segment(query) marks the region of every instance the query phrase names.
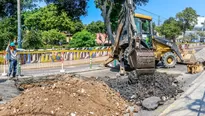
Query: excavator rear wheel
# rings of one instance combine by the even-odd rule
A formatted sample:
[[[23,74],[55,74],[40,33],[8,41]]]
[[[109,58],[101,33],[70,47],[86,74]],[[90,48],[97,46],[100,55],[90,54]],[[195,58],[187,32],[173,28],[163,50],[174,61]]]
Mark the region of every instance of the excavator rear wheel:
[[[155,60],[155,66],[157,66],[159,62],[159,60]]]
[[[162,62],[166,68],[171,68],[175,67],[177,60],[175,54],[171,52],[167,52],[167,54],[166,52],[162,58]]]

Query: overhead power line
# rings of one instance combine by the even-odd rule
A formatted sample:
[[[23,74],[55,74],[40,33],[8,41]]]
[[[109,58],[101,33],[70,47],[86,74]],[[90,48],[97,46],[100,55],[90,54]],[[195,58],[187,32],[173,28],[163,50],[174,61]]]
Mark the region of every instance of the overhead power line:
[[[167,19],[165,20],[169,19],[165,17],[160,15],[147,10],[143,9],[139,7],[136,8],[140,10],[141,10],[154,15],[156,16],[160,16],[162,18]]]
[[[148,13],[154,15],[158,17],[158,26],[159,26],[161,22],[161,18],[165,19],[165,20],[169,19],[162,16],[160,16],[160,15],[147,10],[143,9],[139,7],[136,8],[140,10]]]

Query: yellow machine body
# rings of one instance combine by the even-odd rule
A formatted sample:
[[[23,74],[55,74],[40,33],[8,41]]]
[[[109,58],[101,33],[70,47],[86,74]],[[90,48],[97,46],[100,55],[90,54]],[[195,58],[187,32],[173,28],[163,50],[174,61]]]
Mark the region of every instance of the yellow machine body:
[[[193,51],[188,51],[177,48],[179,47],[174,43],[173,43],[168,40],[158,39],[153,37],[153,32],[151,31],[150,34],[152,39],[152,43],[151,43],[153,48],[156,65],[159,61],[163,61],[162,62],[167,65],[164,67],[170,68],[174,67],[176,63],[176,62],[188,64],[186,63],[195,63],[196,61],[196,59],[194,55],[195,52]],[[144,20],[152,21],[152,17],[141,14],[135,14],[134,17],[139,19]],[[105,66],[114,60],[113,55],[111,55],[104,63]],[[153,23],[150,23],[150,28],[152,31],[152,27],[151,24]],[[142,29],[141,27],[140,29]]]
[[[170,47],[163,44],[154,40],[152,40],[153,44],[155,59],[158,61],[160,61],[163,55],[168,52],[172,52],[172,51]]]
[[[199,73],[203,71],[204,69],[204,67],[202,63],[197,62],[197,63],[192,64],[188,64],[187,67],[187,72],[193,74]]]
[[[138,13],[134,15],[134,17],[142,19],[150,20],[151,22],[152,18],[152,17],[146,15],[140,14],[138,14]]]

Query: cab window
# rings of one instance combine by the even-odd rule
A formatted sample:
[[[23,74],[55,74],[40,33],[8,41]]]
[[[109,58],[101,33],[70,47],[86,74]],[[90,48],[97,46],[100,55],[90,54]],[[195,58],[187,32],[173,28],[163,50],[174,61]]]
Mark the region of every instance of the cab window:
[[[150,32],[150,21],[146,20],[142,20],[142,33],[145,34],[149,34]]]
[[[141,26],[141,21],[137,18],[135,18],[135,23],[137,30],[138,33],[141,33],[141,28],[140,30]]]

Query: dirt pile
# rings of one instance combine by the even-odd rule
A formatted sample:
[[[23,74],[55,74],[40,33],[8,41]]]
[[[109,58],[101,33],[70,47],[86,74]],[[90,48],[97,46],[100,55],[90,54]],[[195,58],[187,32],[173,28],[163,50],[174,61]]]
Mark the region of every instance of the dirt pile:
[[[40,115],[38,116],[47,115],[67,116],[70,115],[74,116],[77,115],[81,116],[92,115],[122,115],[125,110],[126,102],[120,97],[118,93],[109,88],[106,84],[98,81],[94,81],[90,80],[88,81],[76,78],[66,77],[66,79],[60,80],[50,81],[36,84],[22,85],[26,88],[31,88],[26,90],[19,96],[18,96],[6,104],[1,106],[0,107],[0,115],[28,115],[26,116],[34,115]]]
[[[139,103],[143,100],[150,97],[155,96],[162,98],[164,100],[168,100],[166,99],[174,97],[180,92],[182,92],[179,87],[179,84],[174,77],[178,76],[176,75],[169,75],[165,73],[161,73],[157,72],[153,75],[145,75],[135,78],[136,79],[134,84],[129,84],[128,82],[128,78],[126,77],[119,77],[115,79],[105,78],[101,79],[104,81],[112,88],[120,93],[120,95],[129,101],[136,102],[134,103]],[[130,75],[134,76],[134,74],[132,74]]]

